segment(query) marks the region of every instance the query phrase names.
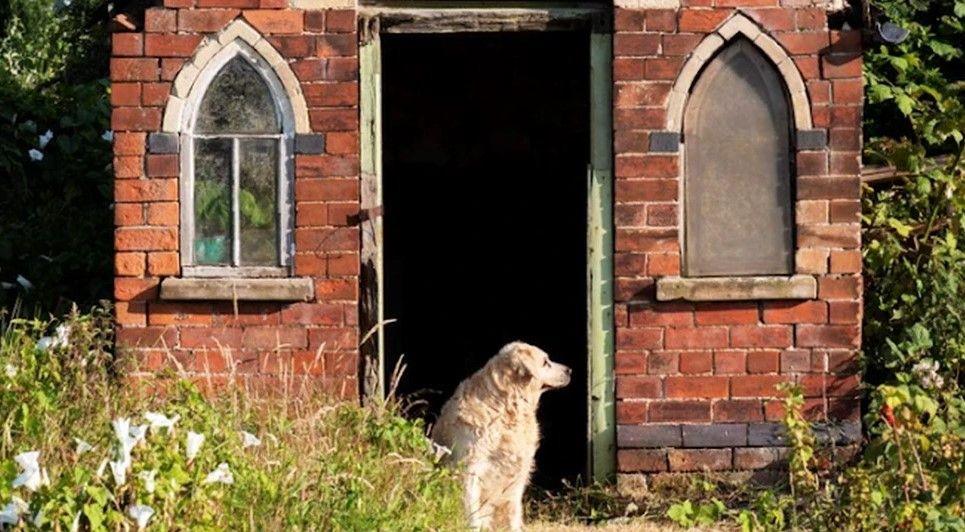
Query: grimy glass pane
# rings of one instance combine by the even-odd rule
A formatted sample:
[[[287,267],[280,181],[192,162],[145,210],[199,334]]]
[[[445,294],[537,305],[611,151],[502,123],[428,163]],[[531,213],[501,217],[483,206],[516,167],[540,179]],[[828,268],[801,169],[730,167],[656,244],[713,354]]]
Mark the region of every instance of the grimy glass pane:
[[[194,263],[198,265],[231,265],[232,245],[231,185],[232,181],[232,141],[228,139],[195,139],[194,214]]]
[[[219,72],[211,82],[202,100],[196,125],[196,131],[203,134],[226,133],[280,133],[280,125],[268,85],[259,73],[244,59],[237,57],[228,62]]]
[[[791,178],[789,109],[782,81],[775,67],[748,41],[737,40],[713,59],[696,83],[685,114],[684,136],[685,156],[685,274],[691,276],[791,274],[793,269],[793,208]]]
[[[240,221],[241,263],[246,266],[275,266],[279,264],[277,193],[277,182],[279,141],[275,139],[241,139],[239,143],[240,159],[240,189],[239,193]]]

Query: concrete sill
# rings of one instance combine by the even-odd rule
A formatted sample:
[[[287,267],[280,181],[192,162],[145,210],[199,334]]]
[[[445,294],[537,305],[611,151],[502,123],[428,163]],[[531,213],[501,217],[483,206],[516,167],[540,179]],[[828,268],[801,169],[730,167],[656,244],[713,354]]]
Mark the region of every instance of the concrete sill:
[[[795,275],[791,276],[727,277],[684,278],[680,277],[664,277],[656,280],[656,297],[658,301],[684,300],[689,301],[721,301],[783,299],[815,299],[817,295],[817,283],[815,277],[808,275]]]
[[[160,299],[165,300],[191,300],[214,301],[219,300],[236,301],[311,301],[314,297],[314,288],[312,278],[269,278],[255,279],[233,278],[165,278],[160,285]]]

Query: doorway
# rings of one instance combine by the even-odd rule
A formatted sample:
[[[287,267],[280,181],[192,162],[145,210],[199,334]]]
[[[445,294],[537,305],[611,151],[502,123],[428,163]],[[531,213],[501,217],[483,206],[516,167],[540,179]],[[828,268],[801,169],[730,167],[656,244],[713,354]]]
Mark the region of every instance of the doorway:
[[[575,32],[518,32],[506,34],[488,33],[392,35],[382,36],[384,318],[398,320],[385,330],[386,369],[392,372],[402,355],[407,368],[399,383],[399,394],[418,400],[423,414],[431,421],[460,382],[483,365],[503,344],[519,339],[543,348],[557,361],[574,368],[571,386],[545,394],[539,412],[544,438],[537,457],[538,481],[545,485],[581,474],[585,468],[587,339],[586,248],[587,169],[589,153],[588,34]]]

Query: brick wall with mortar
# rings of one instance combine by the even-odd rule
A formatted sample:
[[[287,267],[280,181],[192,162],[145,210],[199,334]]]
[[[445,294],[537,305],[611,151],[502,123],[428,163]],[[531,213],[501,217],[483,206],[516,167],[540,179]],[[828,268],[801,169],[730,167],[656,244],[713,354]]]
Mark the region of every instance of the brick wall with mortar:
[[[845,421],[834,437],[843,444],[852,440],[858,430],[857,355],[860,339],[861,300],[859,210],[860,119],[862,94],[859,32],[829,31],[824,8],[799,0],[686,0],[625,0],[614,8],[615,288],[617,466],[622,477],[677,471],[771,468],[784,454],[776,422],[782,413],[774,385],[791,379],[804,385],[809,417]],[[222,350],[230,349],[239,373],[252,382],[274,383],[283,364],[344,395],[355,396],[358,386],[359,210],[358,35],[354,8],[317,9],[319,0],[271,0],[164,0],[164,6],[147,10],[141,28],[114,34],[111,68],[116,183],[115,291],[119,346],[136,354],[146,371],[169,366],[171,355],[189,372],[228,372]],[[826,145],[796,153],[797,272],[816,276],[819,294],[816,300],[704,303],[656,302],[655,279],[680,274],[680,152],[652,149],[665,127],[670,89],[693,48],[738,10],[783,46],[805,81],[814,129],[825,131]],[[163,113],[176,75],[202,42],[236,19],[246,20],[282,54],[299,80],[308,108],[311,132],[324,136],[324,154],[296,155],[294,197],[296,208],[294,274],[314,278],[315,299],[306,303],[176,302],[159,300],[159,281],[179,274],[178,154],[150,152],[149,135],[161,131]]]
[[[785,454],[778,423],[783,410],[775,386],[784,381],[800,382],[805,392],[807,415],[817,421],[840,421],[826,435],[845,445],[860,437],[857,360],[861,334],[860,166],[862,84],[859,31],[829,31],[825,8],[800,0],[684,0],[678,8],[663,0],[642,0],[614,11],[614,63],[616,379],[619,475],[628,481],[643,474],[704,470],[759,469],[774,467]],[[804,79],[815,131],[823,131],[827,142],[796,152],[796,272],[817,277],[817,299],[794,301],[658,302],[655,296],[655,279],[681,274],[680,207],[681,153],[654,142],[667,123],[669,92],[687,58],[702,40],[739,11],[780,44]]]
[[[358,54],[355,8],[294,9],[287,0],[163,0],[163,5],[146,9],[141,26],[113,34],[111,69],[113,115],[115,186],[115,289],[118,346],[135,357],[145,372],[172,365],[171,356],[189,373],[229,373],[225,353],[230,352],[237,373],[249,384],[274,387],[282,371],[312,378],[306,380],[348,397],[357,396],[359,231],[353,223],[359,212]],[[325,146],[319,153],[294,155],[294,275],[313,278],[315,295],[311,302],[190,302],[160,300],[159,283],[164,277],[179,276],[179,155],[170,149],[152,150],[150,136],[161,131],[164,111],[172,92],[172,82],[203,43],[236,19],[243,20],[261,34],[283,57],[299,80],[316,145]],[[314,8],[325,2],[305,0],[298,4]]]

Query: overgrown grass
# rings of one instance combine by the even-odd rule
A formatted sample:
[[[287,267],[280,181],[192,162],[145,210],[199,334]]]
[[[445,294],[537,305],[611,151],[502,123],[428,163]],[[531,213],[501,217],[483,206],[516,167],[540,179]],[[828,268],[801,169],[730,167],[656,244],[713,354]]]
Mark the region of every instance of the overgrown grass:
[[[338,402],[289,378],[284,393],[261,393],[239,386],[224,387],[216,394],[202,394],[196,386],[174,375],[147,383],[126,379],[124,371],[112,361],[110,315],[102,309],[89,314],[73,313],[60,323],[16,318],[3,320],[0,344],[0,508],[21,514],[19,526],[68,529],[136,528],[133,509],[143,505],[153,512],[147,524],[157,529],[244,529],[431,530],[458,529],[463,520],[457,481],[453,472],[437,466],[421,423],[403,418],[392,404],[361,407],[352,402]],[[22,469],[15,462],[16,455],[39,450],[38,486],[29,485],[14,487]],[[151,426],[145,415],[149,411],[177,420],[171,429]],[[192,458],[185,453],[189,431],[205,436],[199,452]],[[244,430],[262,441],[260,445],[245,447]],[[220,468],[231,472],[232,483],[219,482],[225,475],[208,476]],[[124,465],[123,439],[132,442],[129,465]],[[131,429],[117,429],[111,423],[128,418]],[[147,435],[140,441],[136,435],[143,424]],[[92,450],[81,451],[79,440],[91,445]]]

